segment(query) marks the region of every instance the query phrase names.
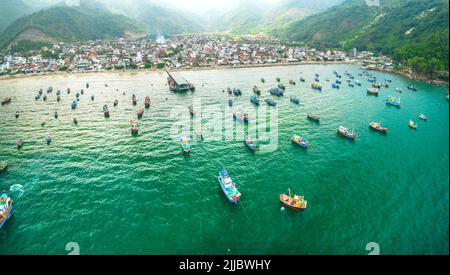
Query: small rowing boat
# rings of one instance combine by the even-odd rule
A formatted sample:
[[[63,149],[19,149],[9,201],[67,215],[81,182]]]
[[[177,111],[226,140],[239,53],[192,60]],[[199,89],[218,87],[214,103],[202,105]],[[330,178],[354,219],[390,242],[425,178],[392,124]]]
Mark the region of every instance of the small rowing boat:
[[[407,89],[408,87],[408,89],[413,91],[417,91],[417,89],[414,85],[410,84],[411,85],[408,85]]]
[[[61,100],[61,98],[59,94],[57,97],[57,102],[60,102]]]
[[[184,153],[189,154],[191,150],[191,144],[190,146],[188,138],[184,137],[181,137],[180,140],[180,145]]]
[[[105,118],[108,118],[110,115],[109,109],[107,104],[106,103],[103,107],[103,110]]]
[[[258,95],[262,94],[261,93],[261,91],[257,88],[259,87],[255,86],[253,88],[253,92]]]
[[[48,135],[46,139],[47,145],[51,145],[50,144],[52,141],[52,136],[50,135]]]
[[[416,123],[412,120],[410,120],[408,124],[409,127],[413,129],[418,129],[418,124]]]
[[[23,139],[19,139],[16,143],[16,144],[18,148],[18,149],[22,148],[24,143]]]
[[[55,111],[54,115],[55,119],[58,119],[59,115],[57,111]]]
[[[137,105],[137,100],[135,94],[133,94],[132,97],[132,103],[133,105]]]
[[[72,110],[73,109],[76,109],[77,105],[77,101],[75,100],[74,100],[71,105]]]
[[[340,85],[335,83],[333,83],[332,86],[332,88],[336,89],[340,89]]]
[[[301,211],[305,210],[307,206],[307,202],[304,198],[303,196],[297,195],[291,196],[291,192],[289,189],[289,195],[284,194],[280,194],[280,200],[283,205],[293,210],[297,211]]]
[[[367,88],[367,94],[372,95],[378,96],[379,94],[379,89],[375,88],[369,88],[371,87]]]
[[[388,128],[386,128],[382,127],[382,125],[381,120],[380,122],[376,123],[378,122],[371,122],[369,125],[370,128],[379,132],[386,133],[388,132]]]
[[[261,78],[261,82],[264,83],[265,83],[265,79],[263,78]]]
[[[245,144],[250,150],[255,151],[257,150],[257,146],[256,145],[252,140],[252,139],[246,136],[245,138],[244,136],[244,142]]]
[[[296,134],[295,134],[291,137],[291,141],[295,144],[299,146],[307,149],[310,144],[306,139]]]
[[[76,117],[73,118],[73,123],[76,124],[78,124],[78,121]]]
[[[320,122],[321,118],[318,116],[314,114],[310,113],[307,114],[307,119],[318,122]]]
[[[296,97],[290,97],[290,101],[298,105],[300,104],[300,99],[299,99]]]
[[[398,88],[396,88],[395,91],[399,93],[402,93],[403,92],[402,89]]]
[[[353,132],[355,131],[353,129],[350,133],[350,130],[342,126],[340,126],[337,131],[339,135],[340,134],[342,136],[352,140],[355,140],[357,135]]]
[[[5,161],[0,161],[0,172],[5,171],[7,168],[8,163]]]
[[[11,217],[13,206],[13,200],[5,194],[2,194],[0,197],[0,229],[3,227],[7,220]]]
[[[422,113],[420,113],[419,116],[420,119],[426,121],[428,120],[428,117]]]
[[[265,102],[270,106],[276,107],[275,106],[278,104],[273,100],[269,99],[265,99]]]
[[[270,95],[271,94],[275,96],[281,97],[279,96],[284,96],[284,90],[278,87],[276,87],[269,90]]]
[[[289,80],[289,84],[292,85],[296,85],[296,82],[293,80]]]
[[[259,99],[255,96],[251,96],[250,100],[251,102],[252,103],[258,106],[260,105],[260,103]]]
[[[229,175],[227,171],[223,168],[219,174],[218,179],[218,180],[222,190],[225,195],[227,199],[230,203],[236,203],[236,205],[241,197],[241,193],[237,190],[236,185],[232,180]]]
[[[91,97],[91,101],[94,101],[95,100],[95,96],[93,94]]]
[[[359,86],[363,85],[362,84],[360,80],[355,80],[355,85]]]
[[[144,101],[145,108],[148,108],[146,109],[150,108],[151,102],[151,100],[149,96],[147,96]]]
[[[277,82],[280,82],[281,80],[278,76],[276,79]]]
[[[15,116],[16,119],[18,119],[20,115],[20,112],[18,111],[16,111]]]
[[[115,107],[118,105],[119,101],[116,99],[113,104],[114,104],[114,108]]]

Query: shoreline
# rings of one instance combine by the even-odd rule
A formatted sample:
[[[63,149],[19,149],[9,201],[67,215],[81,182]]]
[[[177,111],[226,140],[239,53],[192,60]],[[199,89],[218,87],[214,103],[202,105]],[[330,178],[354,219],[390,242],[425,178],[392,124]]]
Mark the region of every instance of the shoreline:
[[[318,61],[296,62],[284,63],[262,64],[236,65],[217,66],[201,67],[177,68],[170,68],[170,71],[177,72],[201,71],[216,70],[226,69],[224,70],[241,69],[259,68],[270,67],[294,66],[303,65],[330,65],[361,64],[361,62],[355,60],[353,61],[344,61],[334,62]],[[132,70],[126,69],[124,70],[110,70],[88,71],[62,72],[42,73],[30,74],[26,74],[8,75],[0,76],[0,81],[13,80],[41,77],[68,76],[74,76],[85,75],[83,76],[102,74],[134,74],[157,73],[164,72],[164,69],[140,69]]]
[[[348,61],[312,61],[300,62],[278,63],[259,64],[237,65],[215,66],[204,67],[172,68],[169,71],[180,72],[199,71],[218,70],[249,69],[254,68],[277,67],[307,65],[358,65],[358,64],[362,65],[362,61],[358,60],[352,60]],[[8,75],[0,76],[0,81],[14,80],[61,76],[65,77],[74,76],[87,76],[101,74],[123,74],[132,75],[150,73],[159,73],[164,72],[165,69],[138,69],[134,70],[128,69],[122,70],[110,70],[88,71],[62,72],[27,74]],[[449,87],[449,82],[441,80],[432,80],[420,75],[415,74],[407,71],[395,70],[386,70],[378,68],[369,69],[369,70],[382,72],[391,73],[404,77],[410,80],[425,82],[425,83],[440,86]]]

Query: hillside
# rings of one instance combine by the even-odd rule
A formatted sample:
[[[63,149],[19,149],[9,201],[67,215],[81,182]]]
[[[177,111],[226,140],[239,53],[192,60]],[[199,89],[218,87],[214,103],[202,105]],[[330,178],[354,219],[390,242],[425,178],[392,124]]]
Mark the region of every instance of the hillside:
[[[3,32],[0,37],[0,48],[6,47],[17,38],[31,30],[35,33],[41,33],[40,37],[45,37],[59,41],[70,42],[82,41],[96,39],[106,39],[116,37],[123,37],[130,33],[142,32],[143,30],[136,22],[123,16],[113,15],[111,13],[97,9],[89,9],[85,7],[75,7],[58,6],[23,17],[17,20],[7,28]]]
[[[0,3],[0,32],[4,30],[7,26],[17,19],[27,14],[31,13],[32,9],[23,2],[20,0],[1,0]]]
[[[313,46],[324,48],[340,48],[347,49],[356,48],[360,50],[372,50],[393,56],[397,62],[411,67],[419,73],[431,75],[436,71],[448,70],[449,3],[445,0],[385,0],[380,7],[372,6],[367,6],[363,0],[348,0],[340,5],[323,13],[300,20],[291,24],[277,33],[280,37],[292,40],[305,42]]]

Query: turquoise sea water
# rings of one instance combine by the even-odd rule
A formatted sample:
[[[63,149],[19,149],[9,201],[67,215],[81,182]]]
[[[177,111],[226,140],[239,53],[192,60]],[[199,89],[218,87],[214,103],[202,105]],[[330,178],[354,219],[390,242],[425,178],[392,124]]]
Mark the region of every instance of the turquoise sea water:
[[[165,74],[106,74],[32,78],[0,82],[0,98],[13,95],[13,103],[0,107],[0,160],[8,161],[9,169],[0,175],[0,191],[4,190],[14,198],[15,213],[0,231],[0,254],[67,254],[66,243],[78,242],[81,254],[367,254],[366,243],[378,242],[382,254],[449,254],[449,108],[445,98],[449,89],[416,82],[417,92],[406,90],[409,80],[383,73],[375,73],[381,82],[387,77],[394,79],[388,89],[382,87],[380,97],[366,96],[367,78],[358,77],[359,67],[348,65],[313,65],[243,69],[182,72],[183,76],[196,85],[197,91],[181,95],[168,92]],[[257,109],[249,100],[254,84],[264,91],[262,99],[269,97],[265,91],[274,85],[277,76],[287,85],[286,97],[275,98],[279,106],[270,109],[264,103]],[[243,196],[238,206],[229,204],[221,191],[216,177],[222,167],[227,168]],[[283,209],[277,198],[289,189],[305,196],[309,205],[304,213]],[[128,125],[148,94],[152,100],[152,106],[144,115],[139,135],[132,138]],[[179,125],[190,127],[193,146],[190,157],[183,156],[179,144]],[[233,123],[228,98],[234,98],[234,110],[241,108],[254,119],[247,129],[239,122]],[[243,145],[241,129],[261,145],[274,144],[268,152],[252,153]],[[307,150],[293,146],[289,139],[294,130],[312,142]],[[271,134],[255,133],[252,128],[269,109],[272,124],[263,128]],[[339,136],[335,132],[340,125],[355,129],[358,136],[354,143]],[[391,131],[386,135],[369,130],[368,123],[381,120]],[[386,106],[383,101],[389,95],[402,96],[402,109]],[[33,100],[38,89],[46,90],[49,85],[55,89],[46,102]],[[347,88],[345,69],[363,82],[362,87]],[[331,89],[334,69],[343,75],[341,90]],[[319,73],[324,90],[319,92],[309,89],[315,73]],[[239,87],[244,93],[239,99],[222,92],[227,87]],[[70,109],[70,103],[81,88],[85,91],[75,112]],[[306,120],[307,112],[315,112],[323,118],[319,125]],[[194,132],[201,121],[205,140],[197,140]],[[197,113],[193,122],[189,121],[188,106],[193,103]],[[107,103],[112,117],[105,119],[101,109]],[[300,107],[288,101],[293,94],[302,100]],[[418,131],[408,128],[409,118],[419,123]],[[19,151],[14,143],[20,138],[24,138],[25,146]],[[130,104],[133,92],[138,96],[138,107]],[[429,116],[428,122],[418,120],[419,111]],[[55,92],[62,90],[62,101],[57,104]],[[54,139],[49,147],[44,141],[49,133]],[[298,81],[296,86],[288,85],[289,78]],[[78,117],[79,125],[73,125],[72,116]],[[403,95],[394,91],[397,86],[403,88]],[[120,101],[117,107],[112,107],[115,97]],[[298,82],[300,75],[307,79],[306,83]],[[57,120],[52,116],[56,109],[60,115]],[[18,120],[14,116],[17,109],[21,112]],[[66,94],[66,88],[71,88],[71,95]]]

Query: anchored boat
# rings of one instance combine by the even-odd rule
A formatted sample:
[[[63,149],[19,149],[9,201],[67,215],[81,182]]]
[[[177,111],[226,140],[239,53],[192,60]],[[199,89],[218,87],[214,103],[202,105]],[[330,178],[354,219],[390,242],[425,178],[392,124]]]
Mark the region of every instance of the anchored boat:
[[[369,125],[370,128],[379,132],[386,133],[388,132],[388,128],[386,128],[382,127],[381,120],[380,122],[376,123],[378,122],[371,122]]]
[[[132,97],[132,103],[133,105],[137,105],[137,100],[135,94],[133,94]]]
[[[0,197],[0,229],[3,227],[7,220],[11,217],[13,208],[13,201],[10,197],[5,194],[2,194]]]
[[[24,143],[23,139],[19,139],[16,143],[16,144],[18,148],[18,149],[22,148]]]
[[[114,108],[115,107],[118,105],[119,101],[116,99],[113,104],[114,104]]]
[[[3,99],[1,103],[2,105],[3,107],[3,105],[11,103],[12,100],[11,97],[7,97]]]
[[[418,129],[418,124],[416,123],[412,120],[410,120],[408,124],[409,127],[413,129]]]
[[[420,113],[419,116],[420,119],[426,121],[428,120],[428,117],[422,113]]]
[[[389,95],[385,101],[386,104],[394,106],[399,108],[400,106],[401,108],[401,98],[399,97],[397,102],[394,97],[390,96]]]
[[[236,203],[236,205],[241,197],[241,193],[237,190],[236,185],[232,180],[229,175],[227,171],[225,169],[221,169],[223,170],[219,173],[218,180],[222,190],[225,195],[230,203]]]
[[[258,95],[262,94],[261,93],[261,91],[257,88],[259,87],[255,86],[253,88],[253,92]]]
[[[260,105],[260,103],[259,99],[255,96],[251,96],[250,100],[251,102],[252,103],[258,106]]]
[[[314,114],[310,113],[307,114],[307,119],[318,122],[320,122],[321,118],[318,116]]]
[[[356,132],[355,134],[353,129],[350,133],[350,130],[342,126],[340,126],[337,131],[339,134],[349,139],[354,140],[355,140],[357,135],[356,136]]]
[[[110,116],[109,109],[107,104],[106,103],[103,107],[103,110],[105,118],[108,118]]]
[[[296,134],[295,134],[291,137],[291,141],[295,144],[301,147],[306,148],[311,144],[304,138]]]
[[[230,107],[233,106],[233,100],[230,99],[228,102],[228,104]]]
[[[244,136],[244,142],[249,149],[253,151],[256,151],[257,150],[257,146],[256,145],[252,140],[252,139],[246,136],[245,138]]]
[[[307,202],[304,198],[303,196],[297,195],[291,196],[291,192],[289,189],[289,195],[284,194],[280,194],[280,200],[283,205],[293,210],[300,211],[305,210],[307,206]]]
[[[137,135],[139,131],[139,125],[135,120],[131,120],[130,123],[130,128],[132,135]]]
[[[336,89],[340,89],[340,85],[335,83],[333,83],[332,86],[332,88]]]
[[[145,108],[148,108],[146,109],[150,108],[151,102],[151,100],[149,96],[147,96],[144,101]]]
[[[265,99],[265,102],[270,106],[275,106],[278,104],[273,100],[269,99]]]
[[[138,110],[137,115],[138,119],[141,119],[143,116],[144,112],[144,108],[142,108]]]
[[[276,87],[269,90],[270,95],[271,94],[279,97],[284,96],[284,90],[278,87]]]
[[[317,90],[322,91],[322,86],[321,84],[317,82],[313,82],[311,85],[311,88]]]
[[[52,136],[50,135],[48,135],[46,139],[47,145],[51,145],[50,144],[52,141]]]
[[[367,94],[372,95],[378,96],[379,94],[379,89],[375,88],[370,88],[370,86],[367,90]]]
[[[299,99],[296,97],[290,97],[290,101],[298,105],[300,104],[300,99]]]

